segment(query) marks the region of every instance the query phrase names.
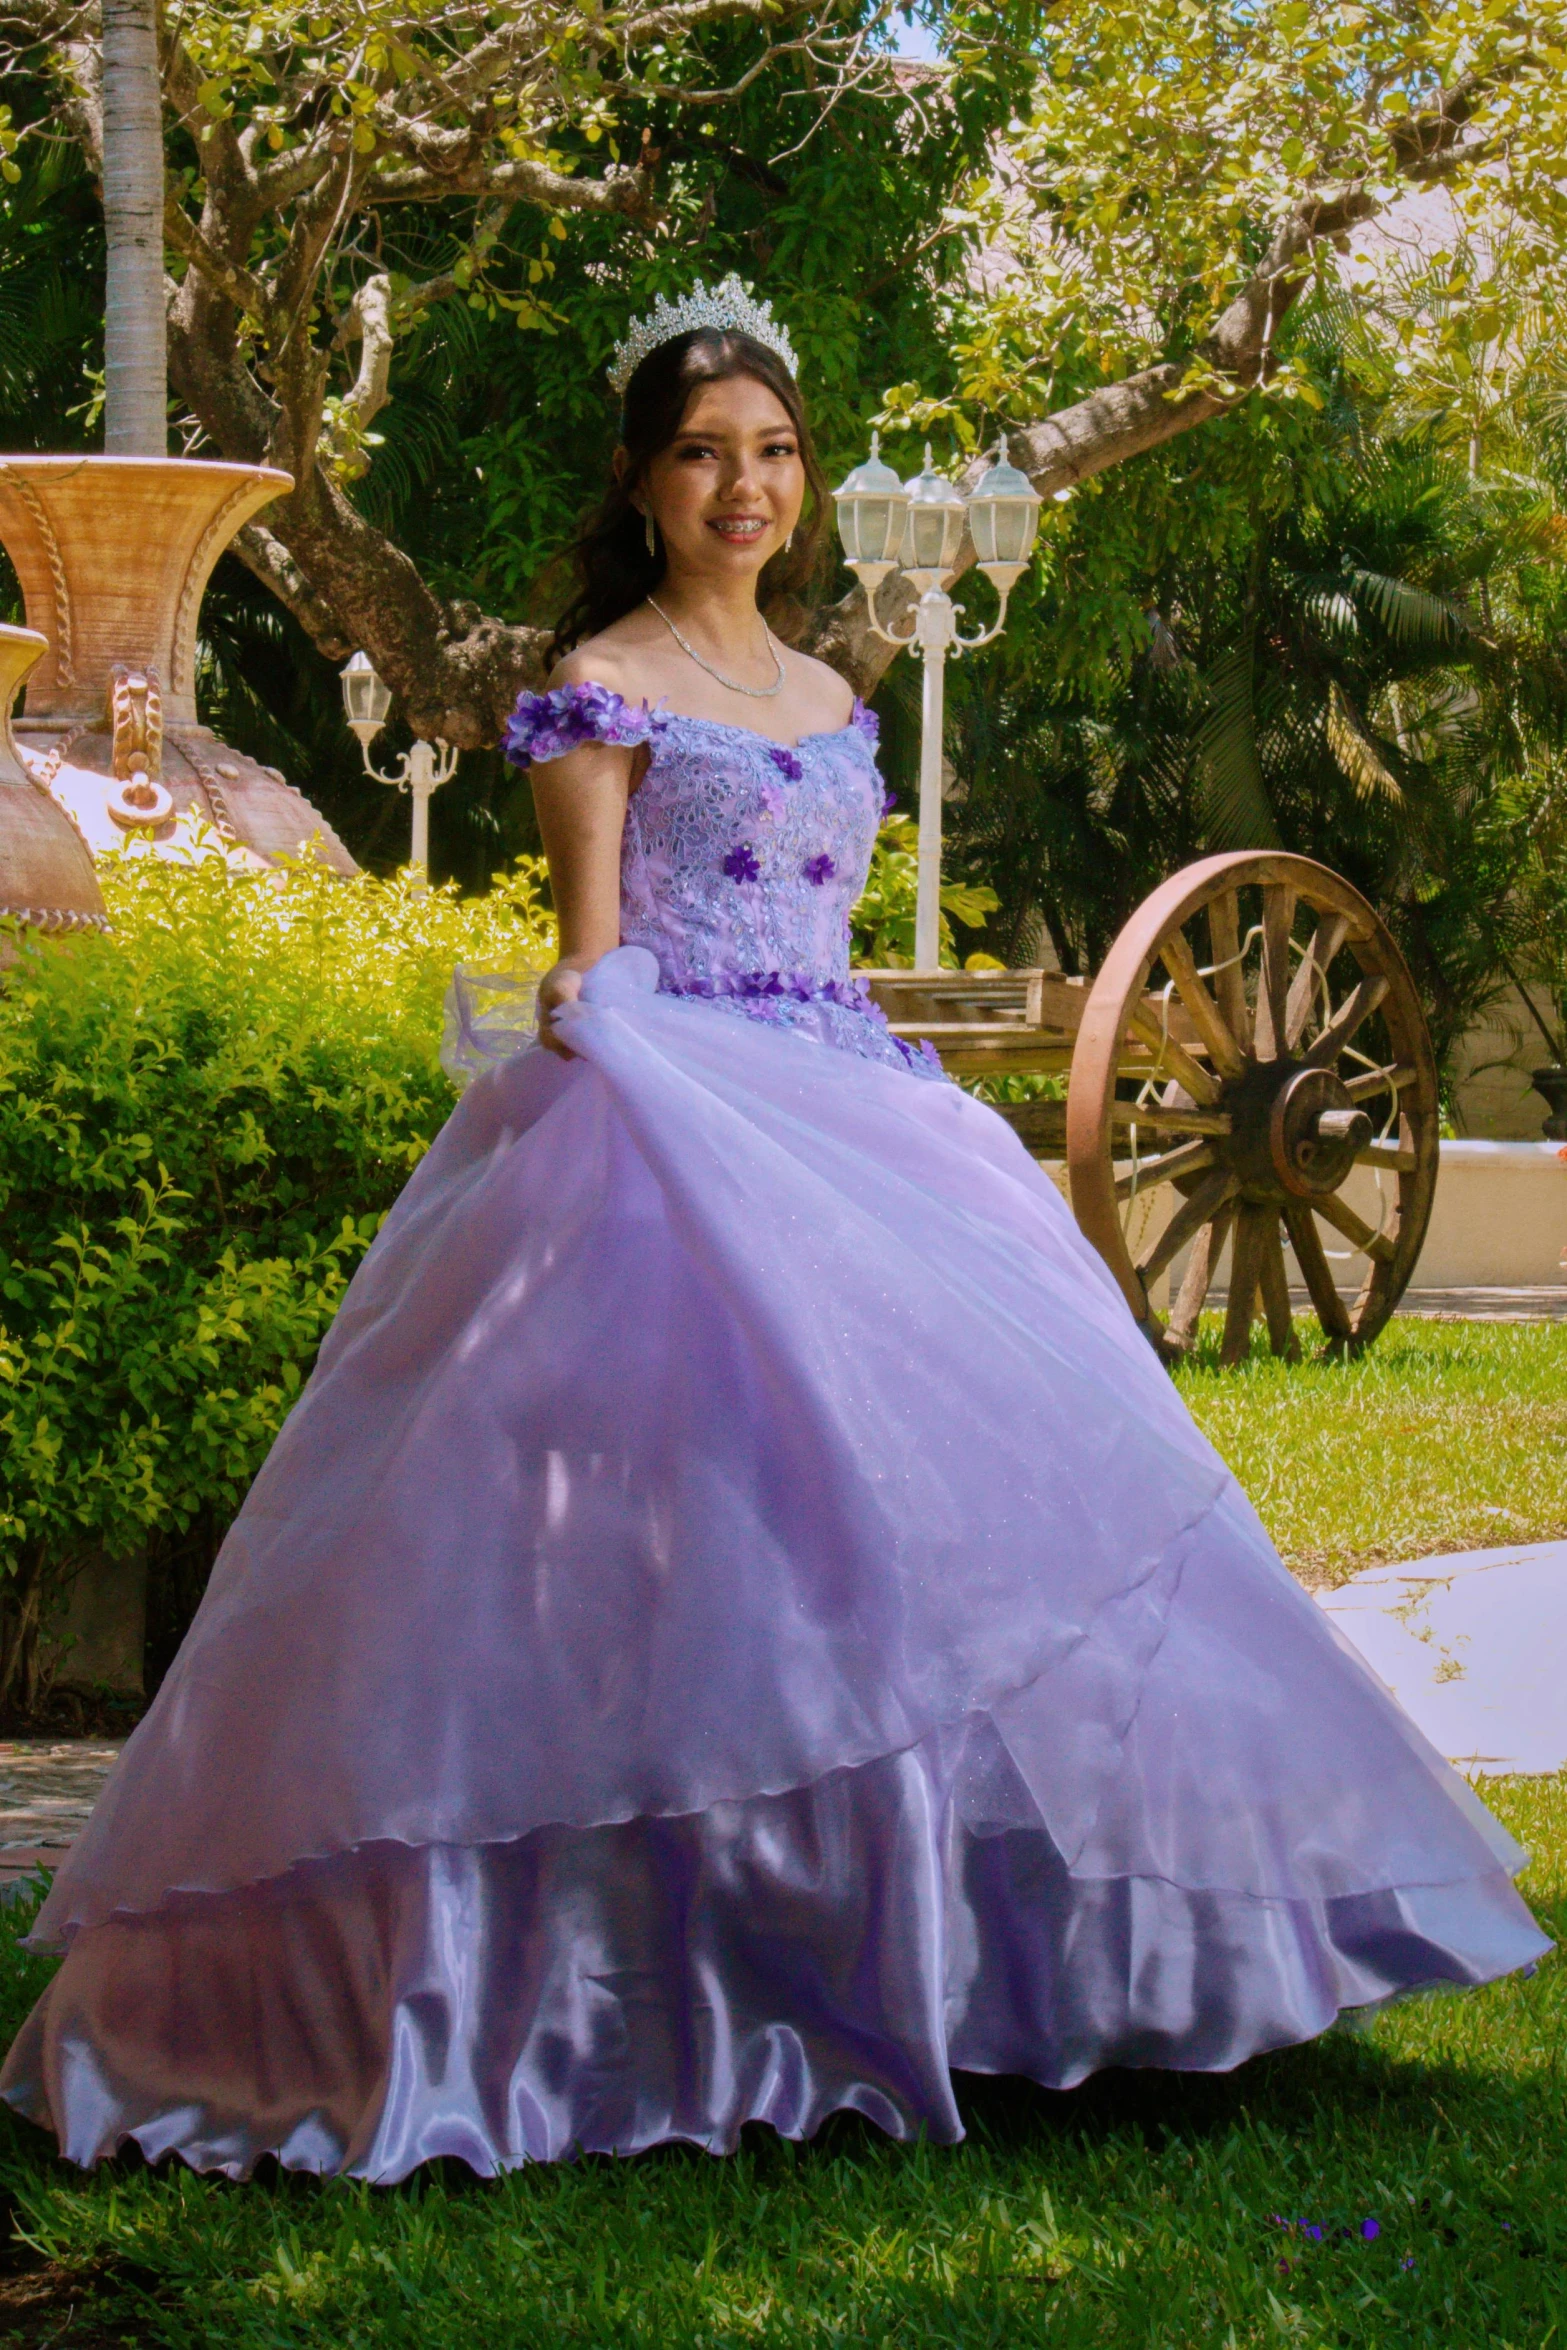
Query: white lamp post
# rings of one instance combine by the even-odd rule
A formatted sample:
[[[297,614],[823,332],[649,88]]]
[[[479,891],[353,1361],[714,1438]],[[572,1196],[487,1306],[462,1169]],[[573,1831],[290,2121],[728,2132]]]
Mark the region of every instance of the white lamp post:
[[[438,752],[424,739],[416,739],[409,752],[403,755],[394,774],[383,774],[372,763],[369,748],[385,723],[393,696],[362,649],[354,653],[340,674],[346,719],[360,743],[366,773],[392,788],[411,792],[413,801],[411,862],[422,876],[428,873],[429,800],[434,791],[450,779],[455,771],[459,754],[448,745]]]
[[[924,663],[920,779],[915,969],[925,974],[939,970],[941,834],[941,785],[945,663],[948,655],[992,642],[1004,624],[1009,594],[1027,566],[1042,501],[1024,474],[1007,461],[1005,442],[969,497],[934,472],[928,443],[923,472],[906,486],[879,456],[879,435],[873,435],[870,460],[853,470],[834,494],[845,557],[866,592],[872,628],[883,641],[919,651]],[[958,558],[966,522],[982,569],[1001,597],[999,614],[991,627],[967,639],[957,631],[958,609],[942,585]],[[884,630],[876,615],[876,597],[883,580],[899,569],[919,592],[913,627],[903,636]]]

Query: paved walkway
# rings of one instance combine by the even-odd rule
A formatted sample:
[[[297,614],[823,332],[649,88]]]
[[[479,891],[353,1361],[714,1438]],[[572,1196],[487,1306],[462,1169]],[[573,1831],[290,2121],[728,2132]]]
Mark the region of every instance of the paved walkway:
[[[0,1741],[0,1895],[7,1884],[57,1865],[84,1824],[123,1741],[111,1740],[48,1741],[43,1739]]]
[[[1397,1311],[1400,1315],[1420,1318],[1518,1322],[1567,1322],[1567,1284],[1547,1287],[1475,1287],[1444,1289],[1423,1289],[1412,1287],[1406,1291]]]
[[[1400,1317],[1522,1323],[1567,1322],[1567,1284],[1529,1287],[1466,1287],[1443,1289],[1407,1289],[1396,1310]],[[1309,1293],[1301,1287],[1289,1290],[1292,1308],[1298,1317],[1312,1312]],[[1218,1314],[1227,1304],[1227,1289],[1217,1287],[1208,1294],[1207,1310]],[[1353,1303],[1353,1291],[1340,1292],[1347,1304]]]
[[[1439,1556],[1367,1569],[1337,1589],[1314,1596],[1439,1751],[1468,1772],[1537,1774],[1567,1769],[1567,1541]]]

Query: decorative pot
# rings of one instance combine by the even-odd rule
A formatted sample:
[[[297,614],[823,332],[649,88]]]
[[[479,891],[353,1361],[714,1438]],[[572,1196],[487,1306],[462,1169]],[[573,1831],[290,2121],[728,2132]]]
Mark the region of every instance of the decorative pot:
[[[0,625],[0,916],[11,916],[48,933],[106,927],[104,904],[88,847],[68,815],[24,766],[12,734],[10,712],[25,674],[50,650],[46,638],[32,630]]]
[[[122,846],[133,833],[167,851],[185,852],[204,825],[232,852],[262,866],[308,850],[345,875],[358,868],[318,811],[279,774],[227,747],[197,721],[195,697],[197,626],[202,595],[217,559],[236,532],[257,510],[291,486],[290,477],[275,469],[189,460],[86,455],[0,457],[0,535],[22,586],[28,622],[47,638],[47,653],[31,676],[16,739],[33,772],[66,808],[95,854]]]
[[[1567,1066],[1552,1064],[1531,1071],[1532,1088],[1546,1100],[1550,1113],[1542,1124],[1545,1138],[1567,1143]]]

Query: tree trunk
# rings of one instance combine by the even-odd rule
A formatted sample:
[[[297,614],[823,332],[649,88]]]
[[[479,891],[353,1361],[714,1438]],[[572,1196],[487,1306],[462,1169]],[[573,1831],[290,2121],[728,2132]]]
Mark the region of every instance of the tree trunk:
[[[164,175],[161,91],[156,38],[156,0],[103,0],[103,197],[107,244],[105,323],[105,451],[114,455],[163,457],[167,454],[167,375],[163,235]]]

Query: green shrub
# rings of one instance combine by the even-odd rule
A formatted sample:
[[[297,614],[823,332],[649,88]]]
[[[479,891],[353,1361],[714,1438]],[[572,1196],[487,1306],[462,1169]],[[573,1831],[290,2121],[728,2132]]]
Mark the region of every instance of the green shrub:
[[[526,859],[482,901],[361,876],[345,883],[307,862],[265,875],[212,856],[184,865],[132,852],[101,869],[112,934],[58,941],[18,938],[0,984],[0,1566],[0,1701],[35,1702],[46,1650],[39,1639],[84,1557],[143,1552],[179,1584],[161,1645],[171,1653],[203,1583],[212,1554],[300,1386],[356,1262],[454,1102],[438,1060],[443,995],[456,960],[492,968],[550,959],[552,928],[539,900],[543,868]]]
[[[864,891],[851,916],[851,950],[854,963],[871,967],[913,967],[918,877],[918,822],[912,815],[889,814],[880,827]],[[943,967],[956,968],[958,963],[951,917],[970,928],[980,928],[1001,902],[990,887],[948,879],[940,889],[940,954]],[[978,970],[1005,968],[996,958],[978,952],[968,957],[964,968]]]

